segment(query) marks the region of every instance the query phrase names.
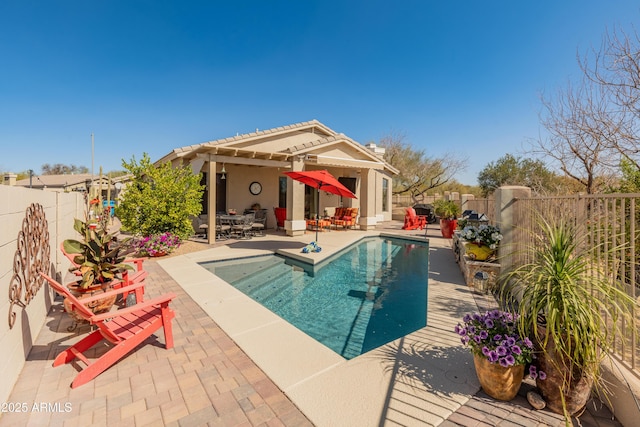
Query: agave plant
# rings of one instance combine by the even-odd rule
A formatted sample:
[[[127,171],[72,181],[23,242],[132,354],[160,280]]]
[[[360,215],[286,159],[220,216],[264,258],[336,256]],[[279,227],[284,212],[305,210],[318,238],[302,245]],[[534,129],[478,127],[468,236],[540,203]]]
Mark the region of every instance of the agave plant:
[[[520,332],[531,337],[539,347],[545,366],[540,366],[548,373],[546,381],[536,381],[550,409],[563,414],[567,418],[583,408],[584,403],[577,403],[572,406],[574,388],[585,388],[586,400],[593,384],[606,394],[606,389],[600,380],[600,362],[614,351],[614,341],[620,337],[619,320],[623,317],[630,321],[635,301],[624,291],[624,285],[619,278],[606,275],[599,266],[598,259],[593,257],[594,245],[588,245],[583,240],[584,234],[579,233],[576,226],[563,220],[551,221],[538,218],[539,233],[534,238],[530,247],[526,249],[533,259],[505,273],[501,279],[506,297],[515,299],[518,307]],[[553,371],[558,374],[553,381]],[[581,398],[575,398],[576,402],[582,402]]]
[[[83,238],[83,240],[68,239],[62,242],[65,250],[68,254],[77,254],[74,258],[75,266],[70,267],[70,271],[79,270],[82,276],[78,286],[85,289],[95,284],[104,284],[119,277],[124,270],[133,270],[132,266],[124,263],[125,258],[132,250],[129,244],[129,239],[118,241],[113,234],[108,234],[106,221],[102,221],[94,225],[79,219],[74,219],[74,228]]]

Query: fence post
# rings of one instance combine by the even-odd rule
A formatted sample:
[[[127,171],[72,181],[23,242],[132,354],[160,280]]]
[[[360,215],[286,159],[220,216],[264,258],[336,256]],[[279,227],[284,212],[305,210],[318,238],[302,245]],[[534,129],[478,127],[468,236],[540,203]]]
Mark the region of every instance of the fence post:
[[[515,241],[516,214],[515,209],[514,199],[531,198],[531,188],[523,186],[501,186],[495,192],[495,217],[496,225],[500,228],[503,239],[500,244],[500,262],[502,271],[508,271],[511,267],[513,263],[513,256],[511,253],[516,246]]]
[[[470,210],[469,206],[468,201],[476,199],[474,198],[476,197],[472,194],[462,194],[461,197],[461,212],[463,212],[466,210]]]

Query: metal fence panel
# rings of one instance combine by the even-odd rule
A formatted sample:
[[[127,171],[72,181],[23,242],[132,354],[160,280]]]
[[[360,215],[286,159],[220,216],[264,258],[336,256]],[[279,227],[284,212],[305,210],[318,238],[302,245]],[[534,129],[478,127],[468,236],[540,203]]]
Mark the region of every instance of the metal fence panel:
[[[638,250],[640,243],[640,211],[638,207],[640,200],[640,194],[608,194],[606,195],[583,195],[556,197],[518,199],[514,201],[515,214],[514,223],[518,225],[514,231],[514,249],[512,253],[514,266],[530,261],[532,256],[525,248],[531,248],[536,231],[535,215],[538,214],[547,219],[562,219],[575,225],[577,232],[585,237],[582,249],[594,258],[593,274],[603,275],[611,280],[620,280],[624,285],[628,293],[639,303],[640,289],[640,254]],[[640,311],[637,303],[634,307],[634,315],[631,321],[621,320],[622,337],[614,344],[618,359],[631,368],[636,374],[640,375],[640,345],[637,339],[637,331],[640,324]]]

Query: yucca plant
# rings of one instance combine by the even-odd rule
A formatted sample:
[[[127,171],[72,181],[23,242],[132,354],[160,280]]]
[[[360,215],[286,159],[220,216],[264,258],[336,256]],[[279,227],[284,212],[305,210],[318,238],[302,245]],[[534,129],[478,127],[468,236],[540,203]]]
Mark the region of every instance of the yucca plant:
[[[537,385],[551,410],[565,415],[567,421],[584,407],[589,397],[593,384],[606,396],[606,389],[600,380],[600,364],[605,357],[613,352],[614,341],[620,336],[620,318],[632,319],[632,308],[635,302],[624,290],[624,283],[618,278],[606,274],[601,267],[600,261],[592,255],[597,252],[604,253],[598,248],[587,244],[584,233],[579,233],[575,225],[564,220],[549,221],[539,217],[537,223],[538,234],[534,235],[530,247],[525,249],[531,260],[503,274],[500,279],[505,297],[515,303],[519,316],[519,327],[522,334],[530,336],[541,352],[536,363],[548,374],[545,380],[537,379]],[[573,394],[581,390],[584,394],[579,396]]]

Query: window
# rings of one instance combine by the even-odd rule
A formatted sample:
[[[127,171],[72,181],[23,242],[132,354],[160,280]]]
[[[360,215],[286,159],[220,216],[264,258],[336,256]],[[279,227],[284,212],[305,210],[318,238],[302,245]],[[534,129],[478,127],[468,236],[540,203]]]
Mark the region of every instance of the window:
[[[383,177],[382,182],[382,209],[383,213],[388,211],[388,190],[389,180]]]
[[[286,208],[287,190],[287,178],[286,176],[284,177],[279,177],[279,196],[278,207],[285,208]]]

